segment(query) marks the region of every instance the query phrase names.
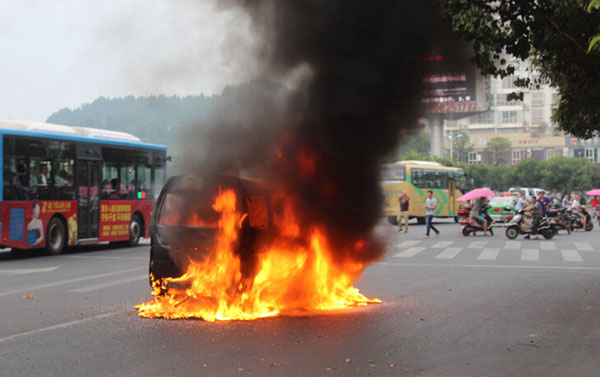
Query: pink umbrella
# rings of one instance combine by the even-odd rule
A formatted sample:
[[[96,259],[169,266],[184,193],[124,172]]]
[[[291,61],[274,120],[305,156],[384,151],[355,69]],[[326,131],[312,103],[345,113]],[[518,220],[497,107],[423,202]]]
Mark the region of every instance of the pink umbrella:
[[[483,197],[491,197],[495,196],[495,193],[489,189],[485,188],[479,188],[470,191],[457,199],[459,201],[466,201],[470,200],[474,198]]]
[[[600,196],[600,189],[594,189],[592,190],[587,192],[586,194],[590,196]]]

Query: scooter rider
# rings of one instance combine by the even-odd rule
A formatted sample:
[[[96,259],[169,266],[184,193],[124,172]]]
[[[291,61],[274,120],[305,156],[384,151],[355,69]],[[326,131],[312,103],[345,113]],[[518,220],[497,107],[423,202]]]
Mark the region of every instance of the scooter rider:
[[[583,229],[586,229],[587,217],[582,211],[580,201],[580,197],[579,195],[575,195],[575,197],[571,203],[571,207],[570,208],[577,216],[581,217],[582,222],[583,226]]]
[[[472,218],[476,219],[479,223],[483,225],[483,235],[486,236],[487,234],[487,227],[488,223],[486,219],[480,215],[481,209],[483,206],[485,202],[485,197],[475,198],[470,214]]]
[[[542,206],[541,202],[536,200],[535,196],[531,196],[531,204],[526,207],[524,211],[531,211],[533,218],[532,234],[534,235],[534,239],[538,241],[539,237],[537,234],[537,229],[540,221],[543,215]],[[529,240],[530,236],[528,235],[524,237]]]

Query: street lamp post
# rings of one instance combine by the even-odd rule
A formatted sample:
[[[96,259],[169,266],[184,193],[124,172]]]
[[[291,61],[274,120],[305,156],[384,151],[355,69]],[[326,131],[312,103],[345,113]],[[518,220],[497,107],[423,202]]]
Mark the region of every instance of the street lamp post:
[[[462,134],[457,134],[459,135],[451,136],[446,136],[450,141],[451,142],[450,149],[450,155],[452,162],[454,162],[453,153],[453,144],[455,140],[459,138],[465,136]]]

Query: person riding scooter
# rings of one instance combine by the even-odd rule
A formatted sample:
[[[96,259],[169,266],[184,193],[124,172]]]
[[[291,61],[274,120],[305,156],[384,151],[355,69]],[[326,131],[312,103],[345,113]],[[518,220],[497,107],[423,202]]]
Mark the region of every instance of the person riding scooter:
[[[532,213],[533,219],[532,234],[534,235],[534,239],[538,241],[539,237],[537,233],[537,229],[539,225],[539,223],[542,218],[543,214],[542,203],[537,200],[535,196],[531,196],[531,204],[525,207],[524,211],[528,211]],[[529,240],[530,234],[524,237]]]
[[[484,208],[486,204],[486,199],[483,197],[475,198],[471,210],[470,216],[476,220],[480,224],[483,226],[483,235],[486,236],[487,234],[489,222],[481,213]]]

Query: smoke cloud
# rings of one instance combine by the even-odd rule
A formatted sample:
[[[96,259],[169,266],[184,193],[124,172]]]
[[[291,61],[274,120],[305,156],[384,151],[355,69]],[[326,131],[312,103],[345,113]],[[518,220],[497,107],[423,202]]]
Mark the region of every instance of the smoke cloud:
[[[380,256],[382,249],[372,237],[372,230],[380,214],[382,195],[378,180],[382,157],[393,151],[401,135],[417,127],[420,114],[421,79],[424,75],[423,57],[427,56],[442,34],[441,19],[433,1],[285,0],[219,0],[220,7],[245,11],[250,17],[253,29],[259,41],[253,57],[261,68],[256,80],[236,88],[226,88],[220,106],[212,112],[205,123],[191,128],[182,141],[187,152],[188,170],[196,172],[247,172],[277,181],[302,201],[304,223],[324,225],[338,250],[350,250],[358,239],[367,242],[370,251],[360,256],[363,261],[371,261]],[[355,257],[341,254],[340,258]]]

